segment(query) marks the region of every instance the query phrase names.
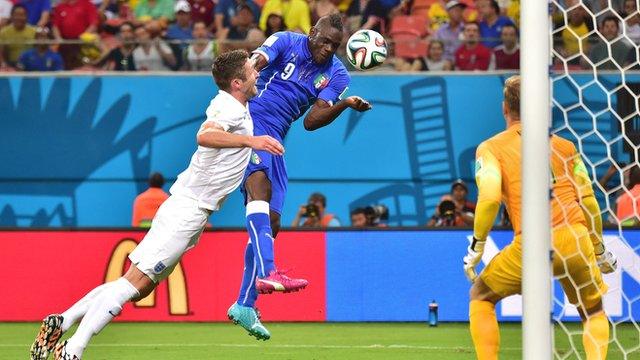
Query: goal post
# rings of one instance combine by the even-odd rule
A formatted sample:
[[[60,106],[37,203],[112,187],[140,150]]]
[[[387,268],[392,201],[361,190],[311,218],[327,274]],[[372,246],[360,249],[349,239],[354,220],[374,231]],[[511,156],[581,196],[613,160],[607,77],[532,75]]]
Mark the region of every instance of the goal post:
[[[523,279],[522,287],[523,303],[523,360],[544,360],[551,359],[553,354],[553,345],[551,314],[552,309],[551,274],[550,186],[549,131],[551,123],[551,101],[549,72],[550,68],[550,23],[549,4],[547,0],[526,0],[521,2],[521,117],[523,130],[522,135],[522,231]]]

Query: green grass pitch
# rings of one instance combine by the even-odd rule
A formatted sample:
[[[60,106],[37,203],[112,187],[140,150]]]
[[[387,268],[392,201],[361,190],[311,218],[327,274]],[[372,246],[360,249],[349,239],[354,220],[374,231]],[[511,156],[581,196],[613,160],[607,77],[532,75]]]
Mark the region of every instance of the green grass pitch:
[[[467,323],[444,323],[432,329],[423,323],[267,323],[273,339],[265,342],[250,338],[240,327],[227,323],[112,323],[93,339],[85,353],[84,359],[134,359],[138,360],[183,359],[359,359],[367,360],[392,359],[466,360],[475,358]],[[28,359],[28,349],[39,327],[37,323],[0,323],[0,359]],[[608,359],[625,359],[624,353],[628,353],[626,359],[640,359],[640,345],[639,330],[629,324],[615,326],[615,336],[618,343],[611,343]],[[521,332],[519,323],[501,324],[501,359],[521,359]],[[565,331],[556,326],[556,352],[564,359],[579,359],[572,351]],[[573,333],[572,340],[581,349],[580,324],[568,324],[568,331]]]

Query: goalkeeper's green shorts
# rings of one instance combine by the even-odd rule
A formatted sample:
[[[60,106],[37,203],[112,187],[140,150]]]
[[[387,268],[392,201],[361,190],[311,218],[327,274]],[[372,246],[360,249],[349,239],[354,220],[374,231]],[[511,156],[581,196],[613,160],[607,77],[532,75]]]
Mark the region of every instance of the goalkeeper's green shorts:
[[[589,310],[600,304],[602,295],[606,293],[608,288],[602,279],[601,273],[597,265],[592,243],[589,237],[587,229],[583,224],[578,225],[558,227],[553,230],[553,248],[554,252],[553,263],[554,276],[558,278],[570,302],[583,309]],[[495,293],[503,297],[521,293],[522,253],[520,235],[514,237],[514,241],[497,254],[484,269],[480,275],[483,282]]]

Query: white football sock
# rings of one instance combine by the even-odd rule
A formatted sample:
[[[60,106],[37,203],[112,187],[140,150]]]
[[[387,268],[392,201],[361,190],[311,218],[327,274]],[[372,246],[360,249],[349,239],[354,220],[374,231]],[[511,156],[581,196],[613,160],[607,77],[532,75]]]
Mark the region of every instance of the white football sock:
[[[68,341],[67,346],[67,350],[70,354],[75,355],[81,358],[83,352],[92,336],[98,334],[113,318],[119,314],[124,304],[139,295],[138,291],[130,282],[123,278],[120,278],[113,282],[110,286],[95,297],[75,333]]]
[[[101,285],[95,288],[88,293],[82,298],[73,305],[67,310],[61,314],[63,317],[63,322],[61,326],[63,332],[65,332],[74,324],[85,315],[95,297],[100,294],[103,290],[109,286],[113,282],[109,282]]]

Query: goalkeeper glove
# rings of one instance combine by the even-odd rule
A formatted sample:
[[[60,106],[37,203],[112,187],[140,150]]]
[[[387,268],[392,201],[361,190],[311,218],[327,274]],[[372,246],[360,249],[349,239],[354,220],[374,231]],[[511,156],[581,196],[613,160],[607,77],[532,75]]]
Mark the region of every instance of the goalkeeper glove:
[[[468,253],[463,259],[464,266],[463,267],[466,277],[473,283],[477,277],[477,274],[475,268],[481,260],[484,250],[485,240],[479,240],[474,237],[472,243],[468,247]]]
[[[598,267],[602,273],[606,274],[614,272],[617,268],[617,259],[614,254],[605,248],[602,242],[594,246],[595,253]]]

